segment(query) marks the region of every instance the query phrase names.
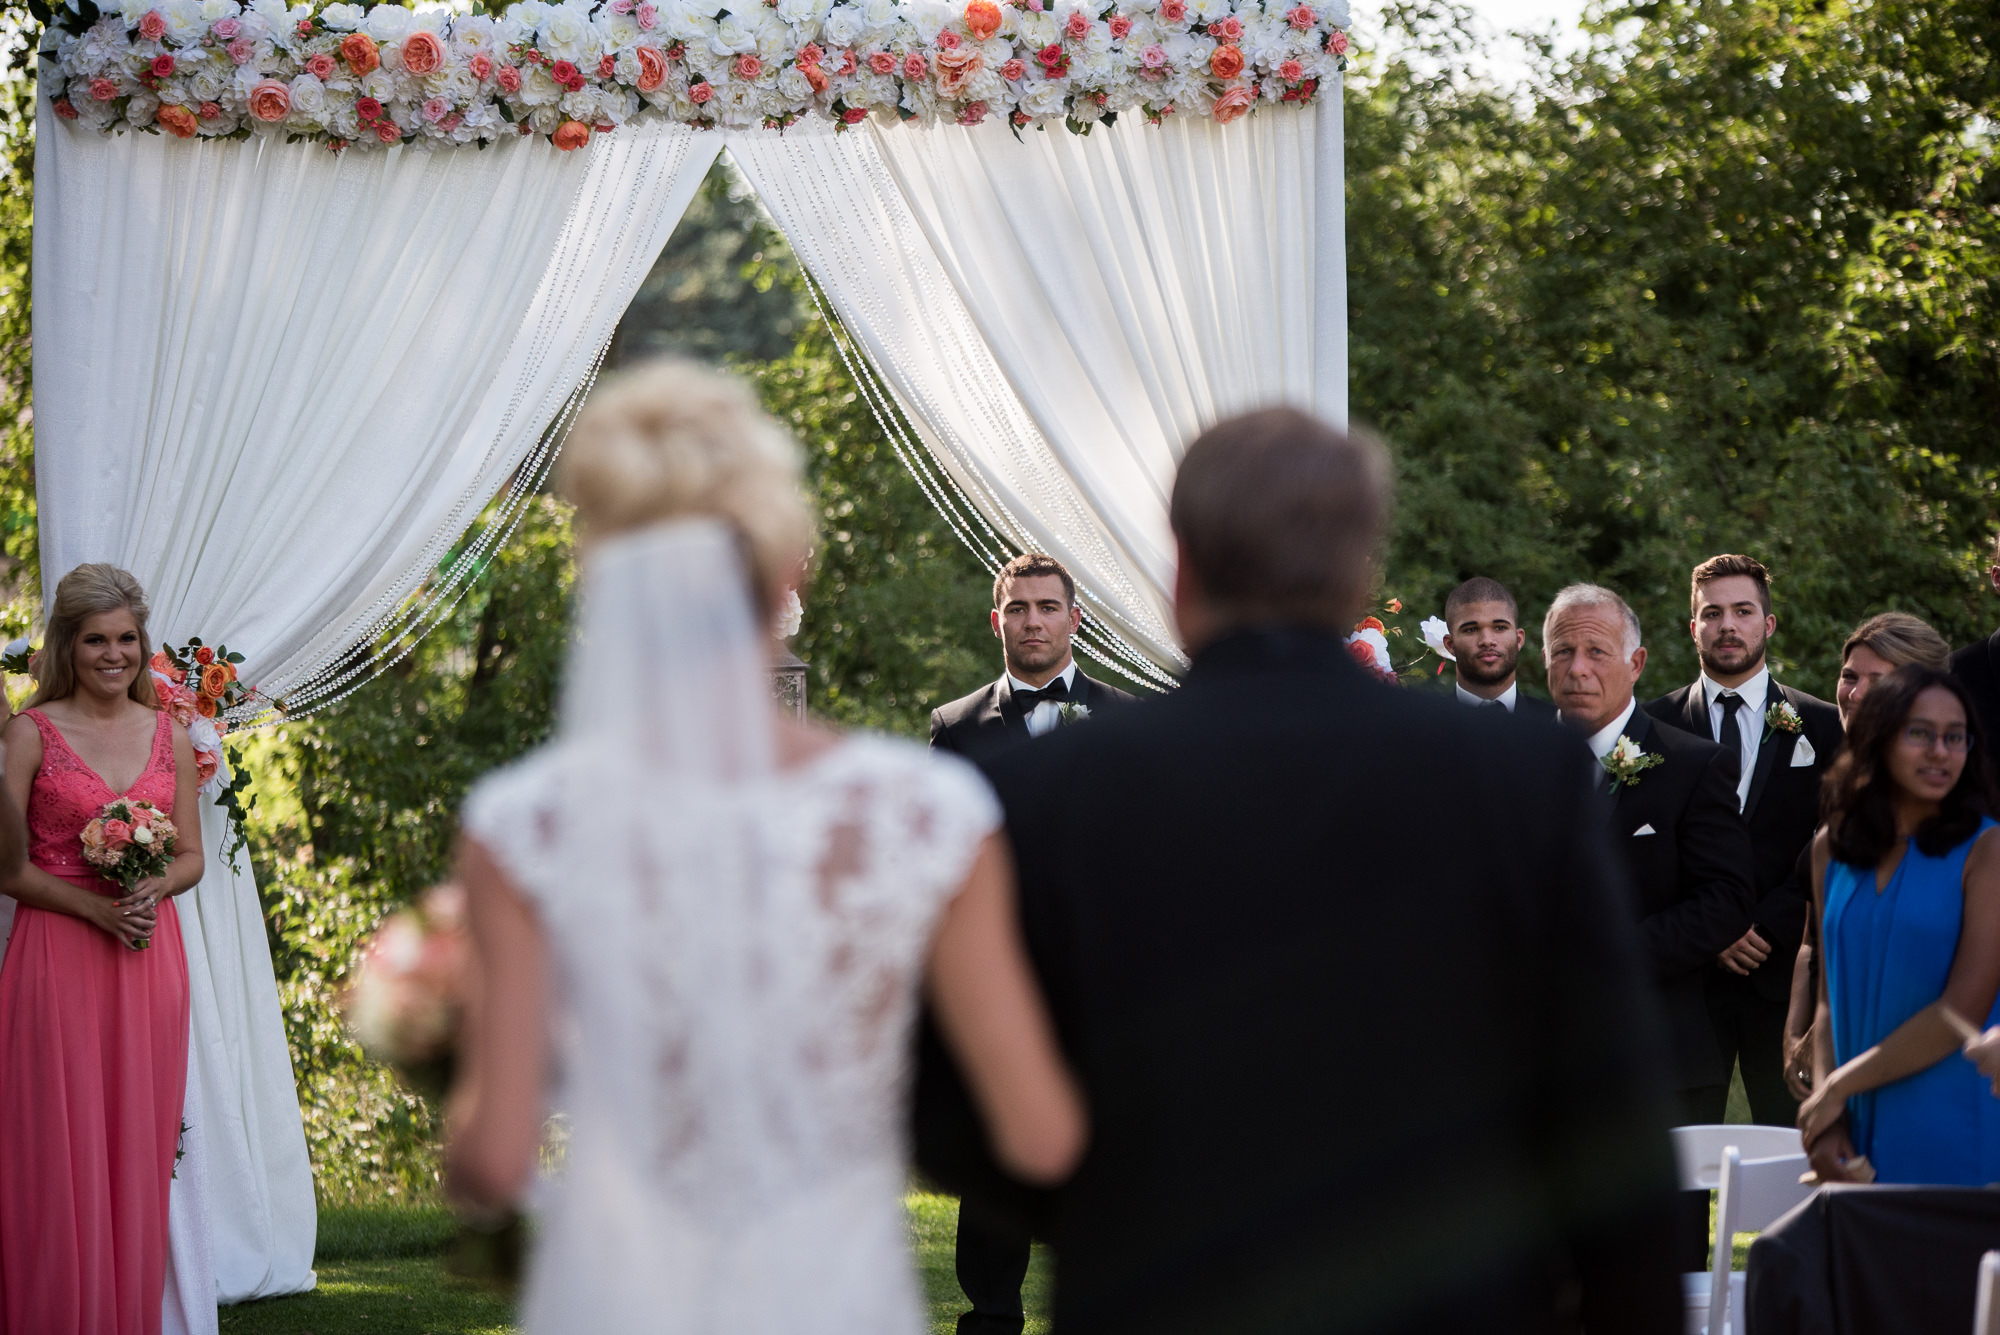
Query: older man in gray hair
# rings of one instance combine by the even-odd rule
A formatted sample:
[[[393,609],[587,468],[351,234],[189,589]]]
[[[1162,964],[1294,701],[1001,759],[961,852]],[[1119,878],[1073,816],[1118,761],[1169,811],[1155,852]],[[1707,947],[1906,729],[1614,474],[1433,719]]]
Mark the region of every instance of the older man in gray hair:
[[[1563,721],[1583,733],[1600,764],[1613,843],[1625,857],[1636,890],[1641,937],[1666,1013],[1676,1065],[1669,1082],[1676,1093],[1676,1124],[1713,1124],[1724,1120],[1730,1076],[1705,1006],[1704,968],[1749,928],[1753,906],[1754,849],[1738,809],[1739,757],[1708,740],[1660,723],[1636,707],[1634,688],[1647,660],[1637,616],[1619,595],[1598,585],[1576,584],[1560,590],[1545,616],[1543,639],[1549,689]],[[1687,1193],[1680,1246],[1684,1272],[1707,1267],[1707,1193]]]

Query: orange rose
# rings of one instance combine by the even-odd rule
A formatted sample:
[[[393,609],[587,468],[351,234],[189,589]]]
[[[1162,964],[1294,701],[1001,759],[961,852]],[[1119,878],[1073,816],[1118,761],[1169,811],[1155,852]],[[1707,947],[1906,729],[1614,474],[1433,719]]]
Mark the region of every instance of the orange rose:
[[[993,37],[999,30],[1002,24],[1002,16],[999,6],[991,0],[971,0],[964,12],[964,20],[968,31],[974,40],[983,42]]]
[[[652,46],[638,46],[634,53],[639,65],[639,73],[636,84],[639,91],[648,92],[658,89],[664,82],[667,72],[667,62],[662,52]]]
[[[202,695],[218,699],[222,697],[230,683],[231,679],[226,664],[210,664],[202,671],[200,681],[200,691]]]
[[[1237,86],[1231,88],[1215,101],[1211,113],[1216,122],[1226,124],[1240,118],[1250,110],[1256,99],[1255,93],[1247,87]]]
[[[354,32],[343,39],[339,48],[341,56],[347,61],[357,76],[364,76],[378,68],[380,63],[378,46],[366,33]]]
[[[165,104],[160,107],[155,116],[156,122],[176,137],[184,139],[194,137],[198,131],[198,120],[187,107],[173,104]]]
[[[231,683],[237,682],[239,674],[235,666],[231,663],[225,661],[215,664],[226,676],[226,680]]]
[[[1244,67],[1244,59],[1240,48],[1232,44],[1225,44],[1217,47],[1210,57],[1210,69],[1214,77],[1221,79],[1232,79],[1240,75]]]
[[[589,142],[591,131],[589,126],[574,120],[569,120],[562,123],[553,135],[553,142],[557,148],[567,152],[583,146]]]
[[[444,62],[445,52],[440,39],[433,33],[425,31],[411,33],[404,41],[402,47],[402,60],[405,71],[415,76],[425,76],[436,72]]]
[[[818,65],[802,65],[798,67],[804,75],[815,94],[824,93],[830,82],[828,77]]]
[[[1386,634],[1387,627],[1376,617],[1370,616],[1363,619],[1355,628],[1356,633],[1367,630],[1374,630]]]
[[[197,696],[195,703],[196,712],[206,718],[214,718],[217,712],[215,699],[205,694]]]

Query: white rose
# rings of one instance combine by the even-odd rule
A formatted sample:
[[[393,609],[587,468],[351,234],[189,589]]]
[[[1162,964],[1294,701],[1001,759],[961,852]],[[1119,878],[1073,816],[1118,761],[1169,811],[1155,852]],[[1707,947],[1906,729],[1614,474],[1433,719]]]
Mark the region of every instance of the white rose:
[[[715,20],[724,8],[723,0],[670,0],[671,13],[690,17]]]
[[[363,26],[368,35],[379,43],[391,43],[403,36],[410,29],[413,17],[410,11],[392,3],[381,3],[367,11]]]
[[[189,76],[187,86],[190,92],[198,101],[205,102],[218,101],[224,96],[228,86],[227,76],[211,66],[205,66]]]
[[[786,67],[780,75],[777,84],[779,93],[794,104],[809,103],[813,96],[812,88],[804,73],[795,65]]]
[[[255,63],[239,66],[235,72],[233,83],[237,96],[246,99],[251,89],[265,80],[266,76],[260,71]]]
[[[202,0],[202,13],[205,20],[211,23],[223,17],[239,13],[238,7],[234,0]]]
[[[465,53],[480,52],[492,52],[496,47],[496,26],[493,19],[485,15],[467,15],[456,18],[452,23],[450,31],[451,38]]]
[[[1029,12],[1020,15],[1019,24],[1020,37],[1027,46],[1038,50],[1057,40],[1060,30],[1058,22],[1051,13],[1045,11],[1039,13]]]
[[[594,125],[601,117],[602,110],[594,86],[587,84],[583,89],[563,95],[558,104],[565,117]]]
[[[758,33],[756,24],[733,13],[718,21],[714,34],[709,39],[710,48],[717,54],[741,54],[756,51],[758,43]]]
[[[206,31],[208,21],[203,16],[201,0],[170,0],[160,8],[167,22],[168,35],[176,45],[193,45]]]
[[[1061,115],[1065,109],[1066,88],[1061,82],[1042,79],[1028,81],[1022,92],[1021,109],[1030,116],[1039,119]]]
[[[812,25],[814,29],[827,15],[831,7],[830,0],[779,0],[775,13],[780,20],[790,25]]]
[[[365,19],[367,13],[357,4],[337,3],[328,6],[320,12],[320,18],[323,24],[329,28],[339,31],[352,31],[359,28]]]
[[[551,108],[563,92],[542,66],[523,67],[521,90],[511,100],[519,104],[538,109]]]
[[[1425,643],[1444,660],[1455,661],[1455,655],[1444,645],[1443,640],[1449,629],[1446,623],[1440,618],[1433,616],[1423,622],[1420,629]]]
[[[635,90],[630,88],[605,86],[598,89],[598,96],[602,116],[614,125],[627,123],[637,116],[640,109],[640,99]]]
[[[566,3],[551,10],[539,28],[539,43],[544,51],[555,59],[568,59],[581,67],[594,63],[596,36],[587,7]]]
[[[142,91],[132,95],[128,102],[126,114],[128,122],[136,126],[142,126],[152,122],[160,104],[159,98],[150,93]],[[91,99],[84,99],[90,106],[106,108],[106,122],[109,122],[111,103],[97,103]]]
[[[865,28],[865,19],[858,9],[851,5],[843,5],[832,9],[821,29],[827,46],[838,48],[851,46],[859,40]]]
[[[594,18],[599,36],[600,46],[605,49],[616,50],[636,45],[641,41],[642,35],[635,16],[631,14],[619,15],[606,9]]]
[[[152,0],[121,0],[120,13],[125,28],[134,27],[149,9],[153,7]]]
[[[920,44],[928,45],[933,42],[949,21],[950,16],[937,6],[927,5],[920,7],[905,5],[903,9],[903,19],[909,30]]]
[[[397,80],[387,70],[377,69],[365,76],[361,82],[361,93],[386,104],[395,100],[399,90]]]
[[[755,84],[745,83],[732,83],[720,87],[708,106],[716,108],[716,118],[720,124],[734,128],[748,128],[761,125],[764,113],[761,95]]]
[[[132,829],[131,833],[133,842],[141,846],[150,845],[154,839],[151,829],[144,826],[137,826]]]
[[[254,0],[246,8],[275,24],[284,25],[291,18],[284,0]]]
[[[424,6],[415,11],[409,31],[425,31],[440,35],[446,32],[450,17],[449,11],[436,6]]]
[[[1345,30],[1351,26],[1350,6],[1347,0],[1325,0],[1320,9],[1321,19],[1336,28]]]
[[[863,15],[871,33],[885,31],[897,22],[897,11],[893,0],[865,0],[863,7]]]
[[[326,90],[324,84],[316,77],[307,73],[302,73],[292,80],[289,86],[291,101],[291,114],[296,117],[321,118],[326,106]]]

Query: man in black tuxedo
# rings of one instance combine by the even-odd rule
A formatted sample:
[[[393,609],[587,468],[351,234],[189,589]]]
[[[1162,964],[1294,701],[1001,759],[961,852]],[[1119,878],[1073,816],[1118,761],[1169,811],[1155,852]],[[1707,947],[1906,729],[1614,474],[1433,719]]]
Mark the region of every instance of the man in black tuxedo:
[[[1649,702],[1645,710],[1660,722],[1708,739],[1739,756],[1738,800],[1754,853],[1752,926],[1705,970],[1704,992],[1724,1068],[1739,1067],[1754,1119],[1768,1125],[1795,1126],[1798,1104],[1783,1078],[1784,1038],[1794,964],[1803,938],[1811,888],[1799,882],[1800,859],[1817,829],[1821,777],[1844,741],[1836,707],[1774,680],[1767,665],[1767,644],[1776,629],[1767,568],[1750,556],[1726,554],[1706,560],[1692,571],[1691,630],[1703,672],[1697,682]]]
[[[1974,700],[1979,717],[1975,722],[1989,748],[2000,738],[2000,629],[1994,635],[1954,652],[1950,660],[1950,673],[1967,687]],[[1988,570],[1989,581],[1996,592],[2000,592],[2000,536],[1996,536],[1994,558]]]
[[[1062,564],[1046,554],[1027,554],[1010,561],[995,578],[990,625],[1002,644],[1004,672],[997,681],[931,712],[931,747],[961,754],[981,766],[1012,745],[1055,731],[1065,719],[1081,719],[1132,701],[1131,694],[1093,680],[1078,669],[1072,654],[1072,637],[1082,621],[1072,577]],[[957,1335],[1020,1335],[1025,1321],[1021,1292],[1030,1259],[1031,1241],[1028,1230],[974,1198],[961,1202],[956,1241],[956,1274],[972,1309],[959,1318]],[[926,1045],[935,1040],[927,1026]]]
[[[1665,1335],[1680,1328],[1680,1294],[1669,1256],[1674,1172],[1664,1129],[1664,1045],[1643,979],[1621,871],[1587,810],[1592,763],[1573,735],[1381,684],[1352,664],[1342,638],[1365,599],[1390,487],[1385,452],[1288,409],[1220,423],[1188,448],[1170,510],[1180,549],[1175,615],[1194,663],[1181,689],[990,762],[1018,869],[1025,936],[1091,1114],[1091,1149],[1057,1200],[1036,1202],[997,1176],[958,1085],[931,1061],[919,1073],[916,1123],[920,1162],[943,1181],[1018,1207],[1049,1206],[1057,1261],[1054,1330],[1079,1335],[1516,1332],[1570,1329]]]
[[[1622,852],[1638,893],[1637,914],[1643,947],[1664,1008],[1675,1064],[1676,1125],[1721,1123],[1725,1115],[1730,1074],[1707,1011],[1704,966],[1742,938],[1751,925],[1753,848],[1738,809],[1739,758],[1712,742],[1657,723],[1636,704],[1633,691],[1646,659],[1636,613],[1612,590],[1581,584],[1563,588],[1544,616],[1544,652],[1550,686],[1563,720],[1585,736],[1602,769],[1600,783],[1613,844]],[[1682,1270],[1707,1268],[1708,1195],[1692,1191],[1684,1195],[1679,1247]]]
[[[1519,690],[1517,679],[1518,658],[1525,645],[1525,631],[1519,624],[1518,605],[1512,594],[1496,580],[1477,576],[1462,583],[1446,597],[1444,620],[1447,627],[1442,644],[1453,657],[1457,700],[1471,707],[1501,707],[1508,713],[1539,723],[1553,722],[1556,716],[1554,705]]]

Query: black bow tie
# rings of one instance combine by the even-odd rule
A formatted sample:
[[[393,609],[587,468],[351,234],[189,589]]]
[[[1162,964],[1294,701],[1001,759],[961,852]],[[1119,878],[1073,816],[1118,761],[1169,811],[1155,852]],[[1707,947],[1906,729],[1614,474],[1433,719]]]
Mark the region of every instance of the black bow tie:
[[[1067,682],[1062,677],[1058,677],[1039,690],[1014,690],[1013,698],[1025,716],[1030,713],[1040,704],[1045,702],[1062,703],[1069,699],[1069,690]]]

